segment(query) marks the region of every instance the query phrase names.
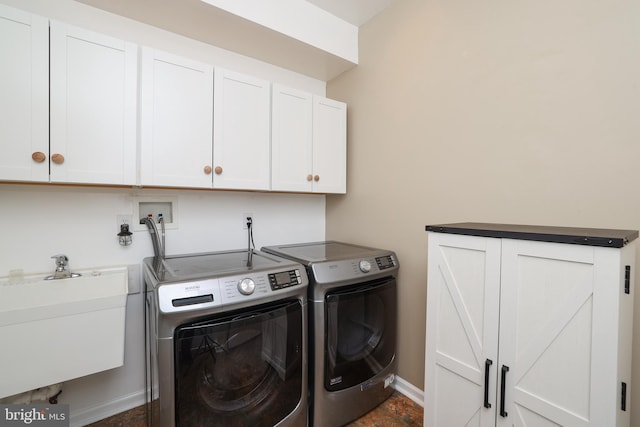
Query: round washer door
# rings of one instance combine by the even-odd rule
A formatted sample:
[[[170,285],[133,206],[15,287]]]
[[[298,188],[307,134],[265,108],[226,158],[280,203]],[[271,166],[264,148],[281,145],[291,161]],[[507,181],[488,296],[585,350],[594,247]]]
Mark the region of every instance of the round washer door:
[[[185,426],[220,425],[245,425],[271,427],[286,417],[297,407],[303,393],[303,361],[306,356],[303,347],[303,308],[299,300],[291,300],[257,308],[229,313],[199,322],[182,325],[175,330],[175,398],[176,425]]]

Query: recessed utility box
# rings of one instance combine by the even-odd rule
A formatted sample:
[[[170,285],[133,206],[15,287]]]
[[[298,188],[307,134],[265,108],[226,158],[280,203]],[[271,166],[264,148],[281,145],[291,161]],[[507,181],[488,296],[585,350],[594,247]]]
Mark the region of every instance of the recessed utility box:
[[[178,229],[178,219],[177,198],[173,197],[138,197],[133,199],[134,220],[133,218],[134,227],[134,231],[146,231],[148,227],[144,224],[140,224],[141,219],[150,217],[159,227],[160,218],[163,219],[166,229]]]

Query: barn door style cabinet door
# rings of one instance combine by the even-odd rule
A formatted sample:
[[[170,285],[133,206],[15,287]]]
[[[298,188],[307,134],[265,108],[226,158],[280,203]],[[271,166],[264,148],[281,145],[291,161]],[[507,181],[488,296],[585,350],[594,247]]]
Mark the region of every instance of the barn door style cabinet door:
[[[428,226],[428,274],[425,385],[425,427],[497,426],[557,426],[628,427],[630,423],[630,393],[635,247],[636,231],[466,223]]]
[[[29,181],[40,181],[45,182],[49,180],[49,114],[48,97],[49,87],[48,64],[49,35],[48,20],[43,17],[0,5],[0,57],[2,61],[0,68],[0,133],[0,180]]]
[[[50,152],[51,182],[135,185],[136,181],[137,85],[137,62],[138,48],[135,44],[75,27],[61,22],[50,21]]]

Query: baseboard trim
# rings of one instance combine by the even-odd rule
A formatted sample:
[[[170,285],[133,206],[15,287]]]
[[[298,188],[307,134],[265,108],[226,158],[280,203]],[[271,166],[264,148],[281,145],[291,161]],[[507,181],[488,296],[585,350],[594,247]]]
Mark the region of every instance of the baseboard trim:
[[[144,389],[140,391],[121,397],[98,406],[92,407],[76,412],[71,407],[70,420],[70,427],[81,427],[104,419],[112,416],[132,409],[145,404],[145,394]]]
[[[422,407],[424,407],[424,392],[420,389],[398,376],[396,376],[394,383],[394,388],[399,392],[409,398],[417,404]]]

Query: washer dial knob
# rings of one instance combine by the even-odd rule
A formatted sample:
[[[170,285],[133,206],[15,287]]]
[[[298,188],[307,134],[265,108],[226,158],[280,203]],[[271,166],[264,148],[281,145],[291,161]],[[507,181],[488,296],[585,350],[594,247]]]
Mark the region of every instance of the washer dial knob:
[[[367,273],[371,271],[371,263],[367,260],[363,260],[365,259],[359,261],[359,268],[362,272]]]
[[[239,292],[244,295],[249,295],[253,293],[255,289],[255,283],[253,279],[249,278],[245,278],[240,281],[237,286]]]

